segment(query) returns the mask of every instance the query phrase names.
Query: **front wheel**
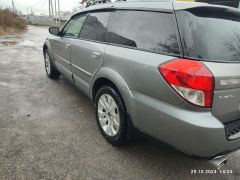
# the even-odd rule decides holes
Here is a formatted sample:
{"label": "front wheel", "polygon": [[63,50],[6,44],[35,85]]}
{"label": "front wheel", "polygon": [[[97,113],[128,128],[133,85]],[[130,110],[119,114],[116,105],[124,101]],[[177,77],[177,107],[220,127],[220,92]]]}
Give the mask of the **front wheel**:
{"label": "front wheel", "polygon": [[56,79],[60,76],[60,72],[55,68],[50,57],[48,50],[45,50],[44,55],[45,68],[47,76],[52,79]]}
{"label": "front wheel", "polygon": [[119,145],[125,143],[127,138],[127,115],[123,100],[115,89],[109,86],[104,86],[98,91],[95,100],[95,107],[97,123],[100,130],[105,139],[109,142],[114,145]]}

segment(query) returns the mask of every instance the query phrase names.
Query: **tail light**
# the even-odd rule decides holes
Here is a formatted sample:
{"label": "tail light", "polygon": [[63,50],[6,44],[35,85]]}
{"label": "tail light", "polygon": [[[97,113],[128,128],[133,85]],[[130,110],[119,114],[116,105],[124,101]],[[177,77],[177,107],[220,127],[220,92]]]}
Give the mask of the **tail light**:
{"label": "tail light", "polygon": [[199,106],[205,108],[211,108],[212,104],[214,85],[214,79],[212,74],[208,68],[204,64],[199,61],[190,60],[186,59],[176,59],[163,64],[159,65],[158,69],[161,74],[170,86],[185,100],[194,105]]}

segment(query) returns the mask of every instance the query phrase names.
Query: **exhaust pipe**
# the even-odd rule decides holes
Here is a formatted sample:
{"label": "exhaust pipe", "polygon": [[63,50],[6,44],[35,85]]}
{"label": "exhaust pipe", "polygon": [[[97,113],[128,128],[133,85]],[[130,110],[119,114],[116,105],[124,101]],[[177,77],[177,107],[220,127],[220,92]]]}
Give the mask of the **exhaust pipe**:
{"label": "exhaust pipe", "polygon": [[211,160],[209,161],[210,163],[211,164],[217,168],[217,169],[221,169],[225,164],[226,166],[227,160],[228,159],[224,156],[217,156],[215,157]]}

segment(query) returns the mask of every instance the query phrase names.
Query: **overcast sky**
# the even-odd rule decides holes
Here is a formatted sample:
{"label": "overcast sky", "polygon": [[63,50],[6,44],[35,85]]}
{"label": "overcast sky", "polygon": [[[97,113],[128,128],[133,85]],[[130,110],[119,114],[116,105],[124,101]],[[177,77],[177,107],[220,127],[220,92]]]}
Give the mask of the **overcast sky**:
{"label": "overcast sky", "polygon": [[[29,7],[29,13],[31,10],[32,9],[34,13],[38,14],[43,13],[48,13],[48,0],[14,0],[15,6],[16,8],[24,13],[28,12],[27,11],[27,7]],[[60,6],[61,10],[65,11],[70,10],[72,10],[72,8],[77,6],[81,0],[60,0]],[[0,6],[7,7],[11,7],[12,3],[12,0],[0,0]],[[53,2],[56,0],[52,0]]]}

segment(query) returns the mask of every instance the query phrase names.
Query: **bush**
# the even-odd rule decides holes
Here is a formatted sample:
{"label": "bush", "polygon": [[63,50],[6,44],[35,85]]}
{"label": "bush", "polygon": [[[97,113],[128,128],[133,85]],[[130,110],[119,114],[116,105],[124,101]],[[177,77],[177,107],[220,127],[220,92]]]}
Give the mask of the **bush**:
{"label": "bush", "polygon": [[12,12],[8,9],[0,9],[0,26],[4,31],[8,31],[10,28],[10,30],[21,31],[25,30],[27,25],[26,21],[15,13]]}

